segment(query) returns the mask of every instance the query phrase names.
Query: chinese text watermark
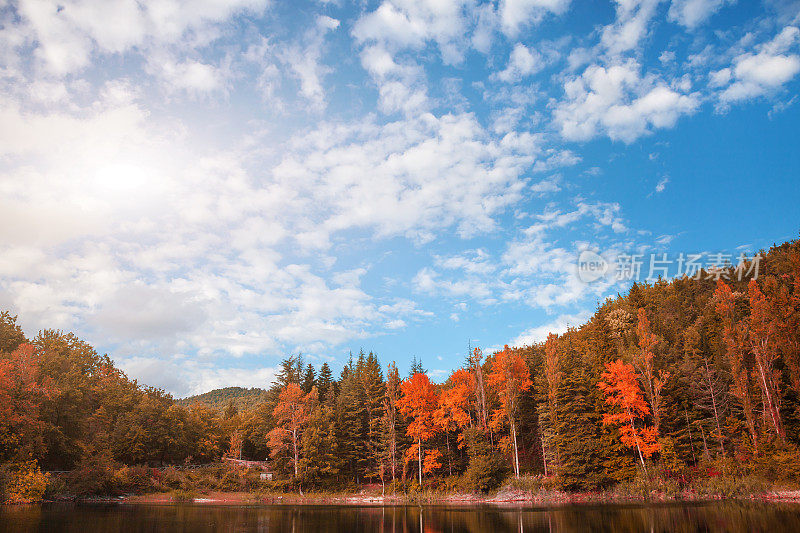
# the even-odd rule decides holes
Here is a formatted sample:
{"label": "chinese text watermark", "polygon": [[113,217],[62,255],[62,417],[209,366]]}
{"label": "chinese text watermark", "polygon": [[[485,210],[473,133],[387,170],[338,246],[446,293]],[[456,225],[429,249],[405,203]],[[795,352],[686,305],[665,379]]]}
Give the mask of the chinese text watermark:
{"label": "chinese text watermark", "polygon": [[686,277],[690,279],[732,280],[757,279],[762,258],[759,253],[749,257],[743,253],[739,254],[736,265],[733,264],[734,254],[722,253],[680,253],[671,255],[666,253],[636,254],[618,253],[613,261],[592,250],[584,250],[579,255],[577,263],[577,273],[580,280],[585,283],[590,283],[603,278],[619,281],[644,281],[653,282],[659,279]]}

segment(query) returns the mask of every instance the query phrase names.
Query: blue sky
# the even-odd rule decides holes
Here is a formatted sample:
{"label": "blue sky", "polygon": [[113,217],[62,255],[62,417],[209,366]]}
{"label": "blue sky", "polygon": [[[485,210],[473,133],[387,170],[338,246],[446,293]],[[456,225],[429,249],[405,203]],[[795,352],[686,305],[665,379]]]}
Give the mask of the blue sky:
{"label": "blue sky", "polygon": [[[231,1],[39,0],[4,3],[0,13],[0,306],[16,313],[29,336],[45,326],[73,331],[113,357],[132,377],[182,396],[226,385],[267,386],[281,357],[302,352],[307,362],[341,368],[349,351],[370,350],[404,368],[416,355],[438,380],[462,363],[469,342],[490,351],[506,343],[524,345],[583,322],[601,301],[631,284],[613,271],[621,256],[702,253],[706,265],[720,252],[734,258],[799,236],[798,133],[800,122],[800,1],[660,0],[537,0]],[[610,269],[597,281],[583,282],[577,272],[578,255],[587,249],[604,257]]]}

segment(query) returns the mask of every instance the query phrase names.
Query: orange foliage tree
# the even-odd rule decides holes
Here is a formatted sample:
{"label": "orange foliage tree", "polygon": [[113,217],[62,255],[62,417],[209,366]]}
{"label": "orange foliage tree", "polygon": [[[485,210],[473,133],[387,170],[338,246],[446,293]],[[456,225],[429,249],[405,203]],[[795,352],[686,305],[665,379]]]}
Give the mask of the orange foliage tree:
{"label": "orange foliage tree", "polygon": [[505,419],[509,421],[510,435],[513,446],[515,477],[519,478],[519,457],[516,433],[516,416],[518,411],[520,398],[523,392],[527,391],[532,385],[528,368],[519,353],[513,351],[506,345],[502,351],[495,354],[491,372],[488,377],[489,382],[499,396],[502,408],[495,412],[495,423]]}
{"label": "orange foliage tree", "polygon": [[[448,464],[452,476],[452,470],[450,455],[449,432],[465,428],[472,424],[472,411],[475,406],[475,375],[464,369],[458,369],[452,373],[440,398],[440,405],[435,414],[435,422],[445,433],[448,455]],[[459,447],[463,446],[463,432],[457,436]]]}
{"label": "orange foliage tree", "polygon": [[[402,397],[397,400],[397,405],[403,415],[411,419],[407,429],[407,435],[416,441],[415,450],[418,456],[418,468],[420,487],[422,484],[423,465],[422,458],[422,442],[427,440],[436,434],[437,428],[435,413],[439,406],[439,398],[436,388],[430,381],[427,375],[423,373],[416,373],[401,384]],[[433,460],[431,466],[437,461]]]}
{"label": "orange foliage tree", "polygon": [[230,441],[229,449],[225,456],[234,459],[241,459],[241,452],[243,444],[243,440],[242,436],[241,431],[237,430],[231,434]]}
{"label": "orange foliage tree", "polygon": [[44,446],[41,437],[44,425],[39,416],[41,402],[51,394],[52,388],[48,380],[41,380],[39,375],[40,363],[40,355],[33,345],[25,343],[11,353],[0,359],[0,461],[12,459],[14,455],[24,456],[40,450]]}
{"label": "orange foliage tree", "polygon": [[301,432],[310,414],[317,402],[317,392],[315,386],[308,394],[304,394],[299,385],[295,383],[288,383],[280,393],[273,414],[277,426],[268,433],[269,445],[274,456],[291,448],[295,478],[299,478],[299,455]]}
{"label": "orange foliage tree", "polygon": [[597,384],[606,396],[605,402],[609,405],[617,408],[615,412],[603,414],[603,424],[619,426],[621,441],[630,448],[636,448],[643,468],[646,474],[646,468],[644,459],[660,449],[657,442],[658,430],[654,427],[648,427],[643,424],[637,429],[636,420],[641,419],[651,413],[648,404],[644,401],[636,373],[633,366],[619,359],[605,364],[606,369],[601,376],[601,381]]}

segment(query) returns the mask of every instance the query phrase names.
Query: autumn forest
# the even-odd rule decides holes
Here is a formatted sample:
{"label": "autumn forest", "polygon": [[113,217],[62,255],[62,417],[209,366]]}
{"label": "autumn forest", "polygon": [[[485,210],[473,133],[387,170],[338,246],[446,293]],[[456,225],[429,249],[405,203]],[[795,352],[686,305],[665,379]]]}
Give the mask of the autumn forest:
{"label": "autumn forest", "polygon": [[463,364],[440,383],[432,379],[419,360],[404,370],[370,352],[354,353],[337,376],[326,363],[316,368],[298,355],[283,359],[276,381],[244,403],[231,399],[213,404],[176,400],[163,391],[132,381],[111,360],[72,334],[47,329],[27,339],[15,317],[6,311],[0,319],[0,457],[4,498],[10,500],[23,493],[84,495],[177,489],[188,481],[180,469],[196,465],[216,465],[215,489],[256,490],[248,475],[225,467],[223,458],[265,461],[274,476],[269,489],[283,492],[352,491],[371,485],[385,494],[488,492],[504,486],[534,486],[570,492],[646,486],[647,490],[684,491],[714,484],[720,492],[729,480],[768,484],[800,482],[800,241],[791,241],[764,252],[757,279],[743,277],[736,268],[647,284],[633,284],[626,293],[600,303],[589,321],[531,346],[509,347],[490,353],[475,347],[465,348]]}

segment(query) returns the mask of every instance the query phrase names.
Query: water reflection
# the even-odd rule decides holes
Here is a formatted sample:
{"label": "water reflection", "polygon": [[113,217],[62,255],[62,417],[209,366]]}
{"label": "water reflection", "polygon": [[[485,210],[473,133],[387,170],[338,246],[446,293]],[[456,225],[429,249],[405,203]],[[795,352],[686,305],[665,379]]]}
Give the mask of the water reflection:
{"label": "water reflection", "polygon": [[423,507],[259,506],[176,505],[172,506],[138,505],[76,505],[54,504],[0,508],[0,532],[44,531],[72,533],[173,531],[178,532],[238,532],[242,531],[289,532],[380,532],[389,533],[424,532],[435,533],[480,532],[514,532],[518,533],[595,531],[622,532],[683,532],[716,531],[744,532],[800,531],[800,505],[725,502],[707,504],[643,506],[573,506],[545,509],[517,508],[431,506]]}

